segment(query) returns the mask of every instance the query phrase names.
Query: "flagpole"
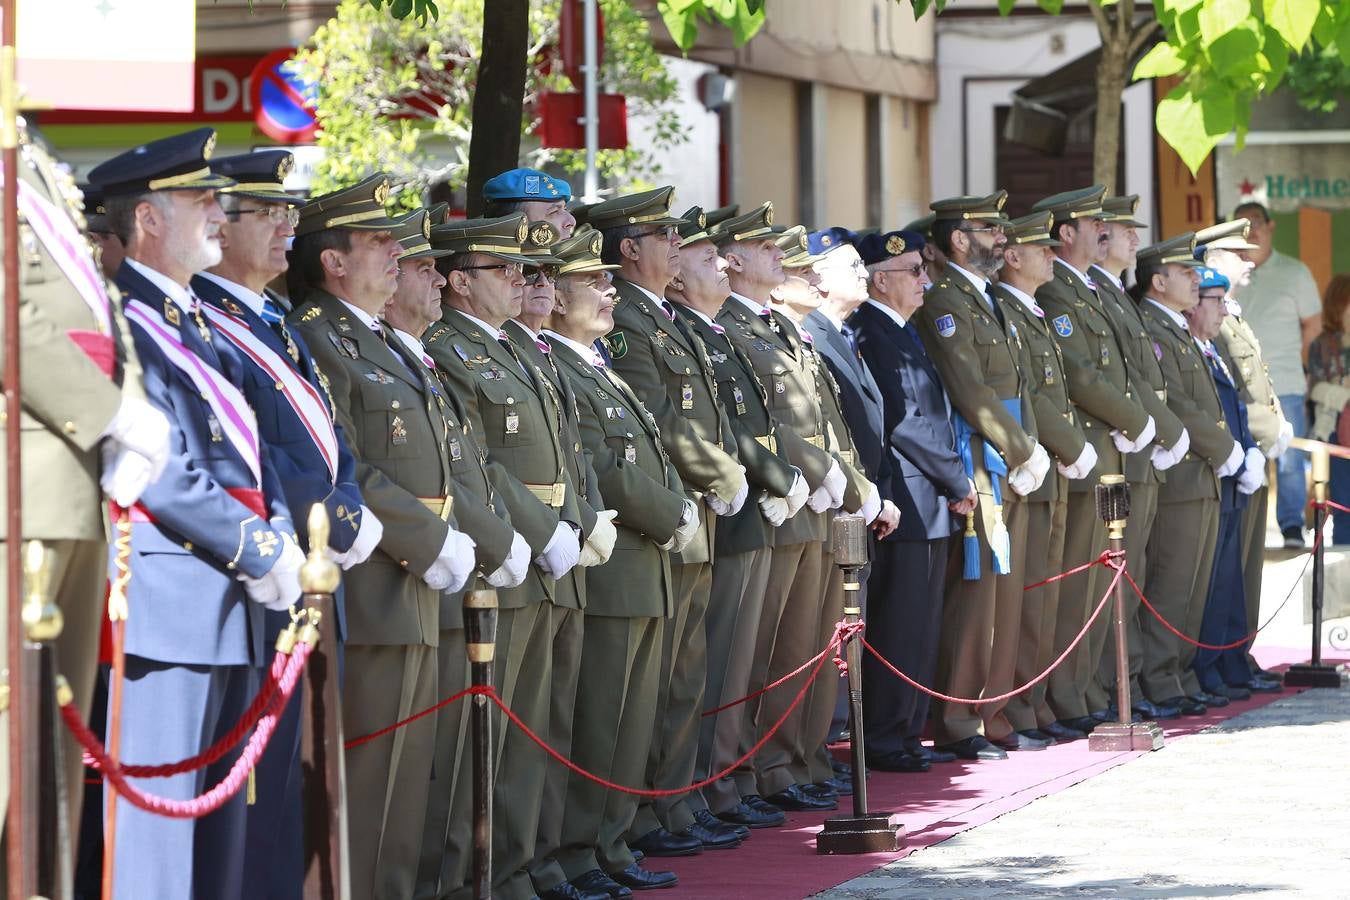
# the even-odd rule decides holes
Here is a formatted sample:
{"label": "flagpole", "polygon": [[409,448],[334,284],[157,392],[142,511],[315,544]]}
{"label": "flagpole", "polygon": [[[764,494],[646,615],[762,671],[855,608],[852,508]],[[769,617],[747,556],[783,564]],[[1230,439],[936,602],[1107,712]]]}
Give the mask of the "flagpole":
{"label": "flagpole", "polygon": [[8,888],[9,900],[26,900],[32,895],[36,880],[36,854],[31,851],[31,834],[36,832],[31,782],[25,777],[27,711],[33,700],[25,695],[22,608],[22,527],[20,446],[21,430],[18,242],[17,238],[18,112],[16,73],[16,3],[12,0],[0,0],[0,165],[4,166],[0,192],[3,196],[3,247],[3,293],[5,433],[6,437],[6,519],[5,638],[7,646],[7,710],[9,765],[9,798],[6,813]]}

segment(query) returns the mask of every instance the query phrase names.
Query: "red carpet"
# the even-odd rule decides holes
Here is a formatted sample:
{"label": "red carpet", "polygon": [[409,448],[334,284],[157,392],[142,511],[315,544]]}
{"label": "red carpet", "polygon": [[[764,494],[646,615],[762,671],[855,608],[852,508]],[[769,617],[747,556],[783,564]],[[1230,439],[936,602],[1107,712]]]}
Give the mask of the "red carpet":
{"label": "red carpet", "polygon": [[[1090,753],[1086,740],[1033,753],[1012,753],[1007,761],[943,763],[924,774],[872,773],[868,780],[871,812],[898,812],[905,829],[900,852],[845,856],[822,856],[815,854],[815,837],[827,815],[851,815],[851,798],[841,798],[840,809],[826,814],[790,813],[787,827],[757,830],[738,850],[704,853],[694,857],[652,860],[644,866],[675,871],[681,880],[672,895],[685,900],[754,900],[793,900],[810,896],[926,847],[1140,756],[1142,752]],[[1281,693],[1257,695],[1202,717],[1178,719],[1165,723],[1165,740],[1169,742],[1200,731],[1223,720],[1300,691],[1290,688]],[[1307,659],[1307,649],[1257,648],[1257,655],[1264,666],[1278,668]],[[1331,665],[1348,661],[1343,658],[1327,658]]]}

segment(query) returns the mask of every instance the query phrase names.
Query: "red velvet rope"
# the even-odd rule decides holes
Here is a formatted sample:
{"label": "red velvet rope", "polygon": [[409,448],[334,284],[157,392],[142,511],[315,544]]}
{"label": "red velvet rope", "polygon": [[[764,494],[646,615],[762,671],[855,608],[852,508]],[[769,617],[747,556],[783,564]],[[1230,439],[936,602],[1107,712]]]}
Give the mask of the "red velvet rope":
{"label": "red velvet rope", "polygon": [[863,647],[869,652],[891,673],[922,693],[949,703],[976,705],[1003,701],[1026,691],[1045,679],[1065,661],[1086,636],[1094,623],[1110,601],[1117,585],[1125,573],[1123,551],[1106,550],[1097,559],[1066,574],[1097,565],[1103,565],[1114,570],[1115,574],[1100,601],[1080,631],[1060,655],[1042,672],[1022,686],[1001,695],[977,698],[960,698],[944,694],[926,687],[896,667],[863,637]]}
{"label": "red velvet rope", "polygon": [[223,779],[201,795],[187,800],[178,800],[145,793],[129,783],[127,774],[117,762],[109,757],[100,741],[88,728],[73,703],[64,704],[60,710],[63,719],[77,740],[97,762],[106,780],[117,793],[142,810],[168,818],[200,818],[220,808],[240,790],[268,745],[282,710],[292,694],[313,647],[305,642],[299,642],[289,658],[272,699],[257,724],[256,730],[236,761]]}

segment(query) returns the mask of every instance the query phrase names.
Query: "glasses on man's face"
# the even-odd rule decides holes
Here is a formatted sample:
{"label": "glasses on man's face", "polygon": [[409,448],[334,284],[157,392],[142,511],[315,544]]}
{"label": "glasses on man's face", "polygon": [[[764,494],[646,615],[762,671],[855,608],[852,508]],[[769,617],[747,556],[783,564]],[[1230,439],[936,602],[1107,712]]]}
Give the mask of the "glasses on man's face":
{"label": "glasses on man's face", "polygon": [[993,224],[980,227],[964,227],[959,229],[968,233],[991,232],[995,234],[1003,234],[1004,230],[1004,226],[1000,224]]}
{"label": "glasses on man's face", "polygon": [[300,211],[298,207],[285,206],[277,204],[258,208],[233,210],[226,213],[227,218],[237,222],[240,216],[252,214],[264,216],[273,226],[279,226],[284,223],[292,227],[298,224],[300,217]]}
{"label": "glasses on man's face", "polygon": [[907,274],[917,279],[924,270],[923,264],[917,264],[912,266],[906,267],[886,268],[875,270],[877,272],[893,272]]}
{"label": "glasses on man's face", "polygon": [[676,226],[666,226],[639,233],[633,237],[638,239],[653,236],[660,237],[667,241],[673,240],[678,233]]}
{"label": "glasses on man's face", "polygon": [[517,262],[509,262],[511,263],[490,264],[471,266],[462,266],[458,268],[463,271],[482,271],[501,270],[507,278],[512,278],[522,275],[522,264]]}
{"label": "glasses on man's face", "polygon": [[528,267],[524,272],[527,283],[536,284],[543,282],[551,282],[556,281],[560,267],[554,264],[549,264],[545,265]]}

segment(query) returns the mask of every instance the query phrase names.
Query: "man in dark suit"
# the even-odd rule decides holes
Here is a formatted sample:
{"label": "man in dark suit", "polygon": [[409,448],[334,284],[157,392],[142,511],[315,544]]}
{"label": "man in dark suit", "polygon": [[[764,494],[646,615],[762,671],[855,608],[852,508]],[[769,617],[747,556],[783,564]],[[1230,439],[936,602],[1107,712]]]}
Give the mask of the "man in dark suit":
{"label": "man in dark suit", "polygon": [[[975,508],[978,496],[957,454],[950,420],[951,407],[937,372],[909,321],[922,304],[929,281],[922,262],[923,237],[911,232],[893,232],[864,239],[858,251],[869,272],[869,299],[849,318],[861,354],[883,397],[883,433],[892,470],[889,499],[900,509],[899,528],[878,544],[870,580],[869,640],[883,656],[924,685],[933,684],[950,537],[954,527],[953,513],[961,517]],[[929,706],[929,697],[897,680],[870,655],[864,659],[864,703],[870,766],[888,771],[924,771],[932,761],[949,761],[955,757],[922,746],[920,739]]]}
{"label": "man in dark suit", "polygon": [[[122,755],[131,760],[180,759],[200,753],[234,726],[256,690],[269,653],[263,642],[263,609],[283,610],[300,597],[299,568],[302,562],[281,487],[260,438],[256,418],[242,393],[242,364],[237,354],[203,318],[200,301],[187,286],[193,273],[221,261],[219,229],[225,219],[214,192],[235,182],[210,172],[207,162],[216,136],[209,128],[139,146],[93,169],[89,179],[106,191],[110,220],[126,241],[127,255],[116,279],[144,373],[146,396],[171,422],[170,451],[163,472],[131,508],[131,574],[126,631],[126,675],[121,709]],[[237,795],[212,814],[198,819],[168,819],[121,803],[117,815],[115,895],[143,897],[238,896],[242,889],[245,803]],[[161,796],[186,799],[223,777],[238,755],[233,751],[215,764],[146,785]]]}

